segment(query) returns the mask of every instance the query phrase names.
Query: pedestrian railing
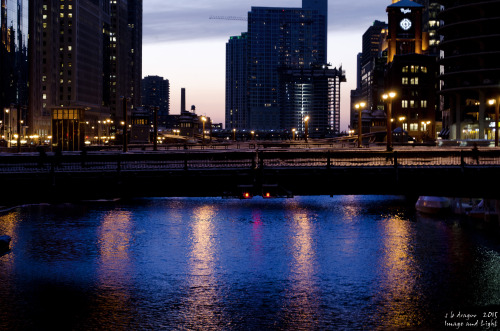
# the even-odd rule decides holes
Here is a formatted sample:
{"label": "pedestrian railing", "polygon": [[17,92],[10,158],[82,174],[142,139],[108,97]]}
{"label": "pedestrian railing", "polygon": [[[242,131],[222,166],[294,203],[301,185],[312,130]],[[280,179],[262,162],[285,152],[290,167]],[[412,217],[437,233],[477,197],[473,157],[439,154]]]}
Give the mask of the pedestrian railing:
{"label": "pedestrian railing", "polygon": [[500,150],[492,149],[479,151],[463,150],[442,151],[438,150],[426,151],[397,151],[393,152],[373,151],[316,151],[312,150],[290,151],[273,150],[219,151],[182,151],[159,153],[96,153],[55,155],[50,153],[44,156],[32,155],[0,155],[0,173],[34,173],[57,172],[115,172],[124,171],[203,170],[244,169],[315,167],[325,167],[331,169],[341,167],[440,167],[447,166],[468,167],[500,166]]}

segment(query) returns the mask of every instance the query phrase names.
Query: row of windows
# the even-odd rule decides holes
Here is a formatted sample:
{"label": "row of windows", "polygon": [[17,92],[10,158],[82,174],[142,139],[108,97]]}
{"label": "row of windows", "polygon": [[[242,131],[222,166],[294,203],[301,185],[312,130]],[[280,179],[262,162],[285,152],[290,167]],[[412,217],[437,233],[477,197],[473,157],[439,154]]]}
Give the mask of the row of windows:
{"label": "row of windows", "polygon": [[[422,124],[416,123],[410,123],[410,131],[419,131],[419,130],[423,132],[427,131],[427,129],[431,129],[430,122],[429,124],[424,122],[420,123]],[[407,131],[408,129],[408,124],[406,123],[402,123],[402,126],[403,130]]]}
{"label": "row of windows", "polygon": [[402,84],[405,85],[409,85],[407,84],[414,85],[418,85],[419,83],[419,78],[417,77],[411,77],[413,78],[406,77],[402,77]]}
{"label": "row of windows", "polygon": [[[412,100],[402,100],[402,108],[418,108],[418,101]],[[420,100],[420,108],[427,108],[428,104],[428,101],[426,100]]]}
{"label": "row of windows", "polygon": [[427,67],[425,66],[418,66],[412,65],[410,66],[405,66],[402,68],[402,72],[405,73],[411,72],[412,73],[419,73],[419,72],[423,73],[427,73],[428,71]]}

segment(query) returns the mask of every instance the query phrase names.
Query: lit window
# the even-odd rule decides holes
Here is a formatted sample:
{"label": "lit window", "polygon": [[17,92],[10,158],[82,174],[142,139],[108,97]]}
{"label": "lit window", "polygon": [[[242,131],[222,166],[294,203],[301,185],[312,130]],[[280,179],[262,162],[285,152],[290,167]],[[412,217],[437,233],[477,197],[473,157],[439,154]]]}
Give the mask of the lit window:
{"label": "lit window", "polygon": [[402,100],[402,108],[408,108],[408,100]]}
{"label": "lit window", "polygon": [[416,123],[411,123],[410,126],[410,131],[418,131],[418,124]]}
{"label": "lit window", "polygon": [[408,77],[403,77],[402,79],[402,83],[403,85],[407,85],[409,81]]}
{"label": "lit window", "polygon": [[421,108],[427,108],[427,100],[421,100]]}

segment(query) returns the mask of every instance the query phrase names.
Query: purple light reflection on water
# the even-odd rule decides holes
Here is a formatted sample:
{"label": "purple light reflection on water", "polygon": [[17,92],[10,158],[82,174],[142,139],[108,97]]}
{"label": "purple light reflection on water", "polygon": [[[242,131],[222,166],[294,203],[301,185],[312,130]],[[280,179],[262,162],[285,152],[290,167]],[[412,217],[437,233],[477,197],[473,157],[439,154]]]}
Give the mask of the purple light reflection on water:
{"label": "purple light reflection on water", "polygon": [[303,197],[280,200],[233,200],[205,198],[147,199],[99,205],[70,204],[24,208],[0,217],[0,232],[13,238],[12,251],[0,258],[0,329],[169,329],[380,329],[410,327],[425,329],[443,327],[447,311],[468,311],[498,310],[500,299],[500,258],[498,242],[484,239],[452,217],[433,219],[417,216],[403,199],[395,197],[363,196]]}

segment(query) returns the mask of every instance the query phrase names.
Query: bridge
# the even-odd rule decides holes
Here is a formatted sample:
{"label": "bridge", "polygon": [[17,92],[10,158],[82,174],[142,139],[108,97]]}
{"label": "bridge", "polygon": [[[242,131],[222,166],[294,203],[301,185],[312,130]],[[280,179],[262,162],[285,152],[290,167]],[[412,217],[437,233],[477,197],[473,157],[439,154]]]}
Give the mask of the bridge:
{"label": "bridge", "polygon": [[482,149],[478,152],[471,150],[429,148],[418,150],[398,150],[391,152],[367,149],[349,150],[322,149],[290,150],[268,148],[264,150],[180,150],[157,152],[116,153],[112,152],[72,153],[61,155],[16,154],[0,156],[0,179],[2,186],[0,197],[3,201],[42,202],[49,200],[86,200],[125,197],[211,196],[245,198],[261,195],[267,198],[300,195],[359,195],[370,194],[418,196],[423,195],[493,198],[500,198],[500,149]]}

